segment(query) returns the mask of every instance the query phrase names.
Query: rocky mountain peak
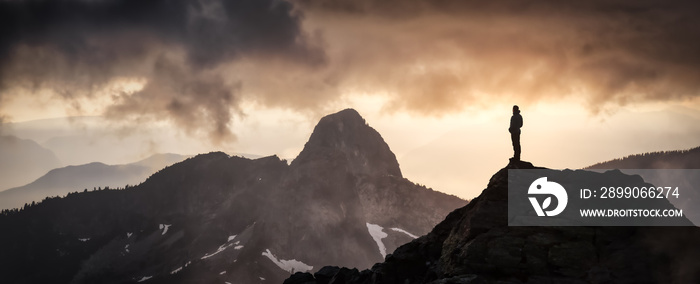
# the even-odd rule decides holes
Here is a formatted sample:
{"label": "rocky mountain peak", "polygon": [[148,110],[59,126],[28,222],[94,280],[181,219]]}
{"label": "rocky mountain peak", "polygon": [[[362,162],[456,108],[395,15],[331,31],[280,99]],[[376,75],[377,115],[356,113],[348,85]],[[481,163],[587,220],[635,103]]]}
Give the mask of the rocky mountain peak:
{"label": "rocky mountain peak", "polygon": [[367,124],[357,111],[353,109],[346,109],[339,112],[323,117],[316,126],[309,140],[300,154],[293,162],[292,166],[300,166],[311,162],[342,163],[346,164],[350,172],[371,175],[390,175],[402,177],[398,162],[394,154],[378,132]]}

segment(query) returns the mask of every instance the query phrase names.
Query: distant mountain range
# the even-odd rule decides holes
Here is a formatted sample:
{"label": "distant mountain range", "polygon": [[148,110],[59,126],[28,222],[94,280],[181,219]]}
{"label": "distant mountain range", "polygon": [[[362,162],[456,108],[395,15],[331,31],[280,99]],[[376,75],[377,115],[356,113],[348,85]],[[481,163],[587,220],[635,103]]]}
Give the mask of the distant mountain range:
{"label": "distant mountain range", "polygon": [[[325,266],[315,273],[297,273],[285,280],[284,284],[338,284],[421,283],[443,284],[452,283],[695,283],[700,283],[700,242],[700,228],[692,226],[688,219],[680,218],[674,221],[688,225],[684,227],[594,227],[590,226],[572,227],[563,226],[531,227],[508,226],[508,169],[536,169],[530,162],[511,162],[492,176],[485,190],[468,204],[452,212],[428,234],[400,247],[387,256],[385,261],[365,270],[333,266]],[[576,179],[596,177],[602,180],[613,180],[633,186],[646,184],[639,177],[615,171],[600,173],[585,171],[564,171],[548,170],[551,175]],[[672,208],[666,199],[649,199],[655,206],[649,208]],[[578,189],[567,189],[570,196],[577,193]]]}
{"label": "distant mountain range", "polygon": [[0,216],[0,276],[9,283],[279,283],[293,272],[315,271],[325,264],[368,268],[401,245],[425,234],[451,211],[467,201],[414,184],[403,177],[396,158],[382,138],[356,111],[348,109],[321,119],[299,156],[290,164],[274,156],[252,160],[217,152],[197,156],[165,168],[138,185],[118,190],[103,190],[75,193],[63,198],[52,198],[19,211],[6,212]]}
{"label": "distant mountain range", "polygon": [[636,174],[641,176],[647,181],[657,186],[680,185],[681,189],[681,198],[669,198],[669,201],[679,208],[684,210],[684,214],[696,225],[700,225],[700,205],[700,174],[693,172],[682,174],[678,172],[674,174],[664,171],[653,171],[649,169],[700,169],[700,146],[687,150],[656,152],[633,155],[600,163],[595,164],[586,168],[591,170],[614,169],[619,169],[628,174]]}
{"label": "distant mountain range", "polygon": [[4,191],[0,191],[0,209],[21,208],[27,203],[38,202],[47,197],[64,196],[70,192],[89,190],[99,187],[117,188],[141,183],[150,175],[167,166],[184,160],[186,156],[174,154],[157,154],[143,160],[133,163],[122,165],[108,165],[98,162],[82,165],[65,167],[51,170],[40,178],[26,185],[9,189]]}
{"label": "distant mountain range", "polygon": [[632,155],[622,158],[614,159],[609,161],[598,163],[585,168],[587,169],[700,169],[700,147],[697,147],[687,150],[656,152]]}
{"label": "distant mountain range", "polygon": [[43,147],[31,140],[18,138],[14,136],[0,136],[0,190],[23,185],[28,183],[52,169],[59,167],[61,163],[53,152]]}

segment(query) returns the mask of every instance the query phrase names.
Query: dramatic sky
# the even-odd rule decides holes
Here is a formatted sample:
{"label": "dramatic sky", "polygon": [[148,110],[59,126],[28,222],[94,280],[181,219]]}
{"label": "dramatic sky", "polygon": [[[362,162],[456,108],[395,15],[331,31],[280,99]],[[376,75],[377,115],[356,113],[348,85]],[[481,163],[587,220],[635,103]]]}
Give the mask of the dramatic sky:
{"label": "dramatic sky", "polygon": [[[175,134],[180,144],[169,140],[167,146],[150,144],[150,151],[166,151],[190,154],[215,150],[295,158],[319,117],[349,107],[355,108],[382,134],[396,154],[408,179],[466,198],[477,196],[492,173],[506,164],[511,152],[507,130],[511,106],[518,103],[524,112],[523,158],[539,165],[556,168],[575,168],[630,154],[649,151],[681,149],[700,146],[700,1],[541,1],[499,0],[481,1],[361,0],[315,1],[253,0],[249,1],[193,0],[4,0],[0,2],[0,123],[9,124],[41,119],[80,116],[98,116],[121,137],[144,133],[156,126]],[[134,151],[126,144],[113,150],[127,157]]]}

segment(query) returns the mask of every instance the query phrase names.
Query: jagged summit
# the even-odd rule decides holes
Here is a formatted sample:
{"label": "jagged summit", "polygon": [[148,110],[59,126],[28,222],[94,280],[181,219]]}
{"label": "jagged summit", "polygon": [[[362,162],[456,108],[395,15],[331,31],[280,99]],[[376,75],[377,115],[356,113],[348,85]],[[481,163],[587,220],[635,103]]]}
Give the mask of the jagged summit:
{"label": "jagged summit", "polygon": [[346,109],[339,112],[323,117],[316,126],[309,140],[297,158],[293,161],[292,165],[303,165],[312,161],[317,162],[322,161],[326,162],[335,161],[347,163],[350,172],[373,175],[385,175],[402,176],[396,157],[378,132],[368,125],[355,109]]}

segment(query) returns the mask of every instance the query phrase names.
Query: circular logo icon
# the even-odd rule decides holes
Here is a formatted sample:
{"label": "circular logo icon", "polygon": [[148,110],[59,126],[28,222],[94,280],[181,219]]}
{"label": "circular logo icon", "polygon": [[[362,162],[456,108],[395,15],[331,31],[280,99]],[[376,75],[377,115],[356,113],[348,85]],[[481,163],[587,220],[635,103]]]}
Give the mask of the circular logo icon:
{"label": "circular logo icon", "polygon": [[547,181],[547,177],[542,177],[537,179],[529,186],[528,193],[530,195],[543,195],[541,194],[553,195],[557,200],[557,207],[551,210],[547,210],[552,204],[552,196],[546,197],[541,205],[535,197],[528,197],[531,203],[538,216],[555,216],[561,213],[566,207],[568,200],[568,196],[566,190],[559,184],[555,182]]}

